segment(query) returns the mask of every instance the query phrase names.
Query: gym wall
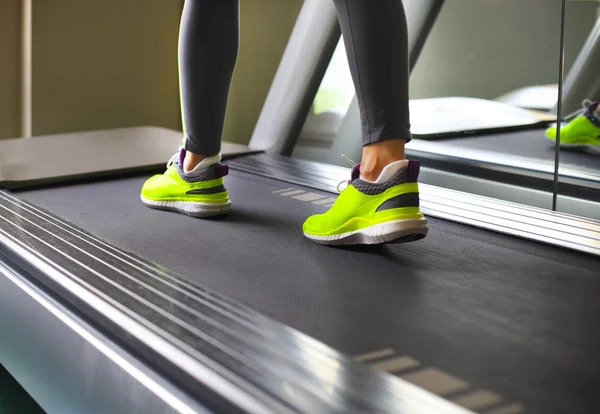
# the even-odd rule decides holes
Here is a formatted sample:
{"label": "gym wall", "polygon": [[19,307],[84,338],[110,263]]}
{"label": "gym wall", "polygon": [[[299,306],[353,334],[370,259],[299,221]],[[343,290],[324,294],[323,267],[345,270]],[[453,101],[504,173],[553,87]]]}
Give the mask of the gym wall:
{"label": "gym wall", "polygon": [[18,33],[19,33],[20,9],[20,0],[0,0],[0,139],[19,135],[18,134],[20,110],[19,112],[19,66],[18,64],[20,53]]}
{"label": "gym wall", "polygon": [[[33,22],[33,135],[143,125],[152,125],[181,130],[177,67],[177,38],[183,0],[105,0],[99,1],[54,0],[50,1],[34,1]],[[247,144],[301,6],[303,0],[241,0],[241,46],[238,65],[234,76],[225,130],[225,140]],[[20,7],[21,0],[1,0],[0,5],[0,139],[19,136]]]}
{"label": "gym wall", "polygon": [[225,124],[224,139],[230,142],[247,144],[249,141],[283,54],[304,0],[241,0],[241,30],[240,49],[238,61],[232,84],[227,115]]}
{"label": "gym wall", "polygon": [[[423,98],[447,96],[466,96],[492,99],[520,87],[558,83],[558,73],[561,9],[561,0],[447,0],[435,24],[412,74],[410,86],[411,98]],[[598,3],[594,1],[567,0],[565,31],[565,71],[569,70],[596,21]]]}
{"label": "gym wall", "polygon": [[178,98],[177,59],[177,35],[182,2],[158,0],[104,0],[100,1],[53,0],[33,2],[33,135],[38,135],[149,124],[180,129]]}
{"label": "gym wall", "polygon": [[[155,125],[181,130],[177,74],[177,39],[182,0],[106,0],[100,1],[53,0],[34,2],[33,27],[33,135],[140,125]],[[531,78],[542,83],[555,83],[557,74],[558,46],[559,0],[511,0],[515,7],[504,7],[493,13],[488,9],[505,2],[470,0],[448,0],[427,44],[411,80],[412,98],[433,96],[466,95],[492,98],[512,89],[531,84]],[[241,0],[242,30],[240,56],[233,82],[224,134],[225,140],[247,144],[303,0]],[[19,136],[20,98],[20,16],[21,0],[0,0],[0,139]],[[596,2],[570,1],[567,11],[566,70],[570,67],[596,18]],[[513,48],[508,64],[519,69],[506,72],[506,54],[498,54],[498,60],[477,58],[491,43],[497,48]],[[513,24],[526,24],[532,37],[526,39],[514,37],[523,30],[510,30]],[[472,35],[481,27],[498,35],[491,38]],[[532,41],[540,46],[532,56],[529,48],[518,44]],[[456,59],[456,55],[466,55],[468,59]],[[488,82],[493,75],[499,82]],[[547,24],[556,20],[556,28]],[[486,77],[476,76],[485,70]]]}

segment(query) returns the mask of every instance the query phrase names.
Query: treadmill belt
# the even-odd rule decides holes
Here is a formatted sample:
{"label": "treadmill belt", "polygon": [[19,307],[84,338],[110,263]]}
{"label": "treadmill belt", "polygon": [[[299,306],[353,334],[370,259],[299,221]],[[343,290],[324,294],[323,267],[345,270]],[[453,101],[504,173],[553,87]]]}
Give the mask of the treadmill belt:
{"label": "treadmill belt", "polygon": [[[516,132],[497,134],[483,135],[473,137],[439,141],[452,146],[491,151],[502,154],[507,154],[539,160],[554,161],[555,152],[554,143],[545,137],[545,130],[536,129]],[[579,151],[561,149],[560,156],[560,162],[562,167],[576,170],[583,170],[587,172],[595,172],[597,175],[600,171],[600,153],[594,153]]]}
{"label": "treadmill belt", "polygon": [[503,403],[522,404],[527,413],[576,413],[596,412],[591,403],[596,401],[600,342],[600,272],[597,258],[448,222],[430,218],[430,236],[416,243],[360,248],[331,248],[314,244],[303,237],[300,226],[307,216],[327,210],[327,204],[314,204],[334,195],[233,170],[226,181],[235,207],[230,217],[203,220],[144,207],[138,197],[144,177],[21,192],[21,197],[84,228],[111,243],[164,266],[189,279],[250,306],[351,356],[390,348],[398,356],[410,356],[432,375],[438,370],[455,376],[454,387],[437,391],[448,399],[467,391],[490,390],[500,395]]}

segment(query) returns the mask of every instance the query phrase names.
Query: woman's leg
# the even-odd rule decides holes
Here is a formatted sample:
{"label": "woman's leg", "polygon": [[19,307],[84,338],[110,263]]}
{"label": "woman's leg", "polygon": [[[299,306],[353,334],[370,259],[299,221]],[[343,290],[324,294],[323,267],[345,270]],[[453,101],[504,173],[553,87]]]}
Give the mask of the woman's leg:
{"label": "woman's leg", "polygon": [[409,76],[407,29],[406,18],[401,0],[334,0],[337,10],[360,108],[363,138],[362,162],[353,169],[349,185],[339,196],[328,212],[309,217],[302,227],[305,236],[318,243],[330,245],[351,244],[372,244],[416,241],[426,236],[428,231],[427,221],[419,210],[419,193],[417,181],[419,170],[418,162],[405,160],[404,144],[410,140],[408,80]]}
{"label": "woman's leg", "polygon": [[410,140],[409,101],[408,87],[409,83],[408,40],[406,17],[401,0],[334,0],[344,40],[350,68],[354,82],[361,115],[363,142],[363,152],[361,166],[361,174],[368,180],[376,180],[384,167],[391,163],[405,158],[404,144]]}
{"label": "woman's leg", "polygon": [[180,28],[179,47],[179,61],[180,89],[186,154],[184,166],[186,171],[193,169],[203,158],[214,156],[220,152],[223,127],[232,77],[238,54],[239,42],[239,0],[187,0],[184,6]]}
{"label": "woman's leg", "polygon": [[184,133],[184,149],[172,159],[165,173],[151,177],[144,184],[141,191],[141,200],[151,208],[176,211],[196,217],[205,217],[228,213],[231,209],[231,203],[223,181],[229,170],[220,163],[221,139],[231,81],[237,57],[239,44],[239,0],[187,0],[184,6],[180,29],[179,55],[180,88]]}

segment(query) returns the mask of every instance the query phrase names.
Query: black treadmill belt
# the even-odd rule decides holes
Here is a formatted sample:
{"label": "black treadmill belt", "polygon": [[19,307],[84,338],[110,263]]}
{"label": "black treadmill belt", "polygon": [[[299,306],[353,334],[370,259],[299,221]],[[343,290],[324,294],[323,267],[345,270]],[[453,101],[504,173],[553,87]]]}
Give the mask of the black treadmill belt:
{"label": "black treadmill belt", "polygon": [[[502,154],[518,155],[518,156],[537,160],[554,161],[555,149],[552,141],[545,137],[545,129],[538,130],[530,130],[498,134],[483,135],[474,137],[444,140],[439,141],[452,146],[491,151]],[[600,154],[571,150],[567,150],[561,149],[560,156],[561,166],[572,169],[579,170],[583,169],[598,173],[600,170]]]}
{"label": "black treadmill belt", "polygon": [[420,361],[422,367],[435,367],[468,382],[470,390],[491,389],[508,401],[520,402],[532,413],[572,413],[595,412],[589,402],[595,401],[598,378],[600,336],[596,334],[600,320],[600,272],[596,258],[430,218],[431,236],[417,243],[369,248],[326,248],[303,238],[300,226],[307,215],[325,211],[326,207],[273,192],[293,188],[330,197],[332,195],[233,170],[227,182],[235,210],[229,218],[202,220],[146,208],[139,200],[139,190],[145,178],[138,178],[25,192],[18,195],[82,227],[120,247],[141,255],[209,288],[244,303],[347,354],[356,355],[391,347],[398,355],[407,355]]}

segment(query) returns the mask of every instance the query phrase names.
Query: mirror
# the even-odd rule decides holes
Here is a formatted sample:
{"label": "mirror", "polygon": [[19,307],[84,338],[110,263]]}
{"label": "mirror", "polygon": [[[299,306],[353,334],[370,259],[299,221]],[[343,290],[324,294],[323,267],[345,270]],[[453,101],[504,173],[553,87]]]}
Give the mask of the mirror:
{"label": "mirror", "polygon": [[[552,142],[545,137],[545,129],[556,119],[555,108],[558,98],[558,72],[561,12],[560,0],[542,0],[534,2],[519,2],[464,0],[404,0],[409,29],[410,57],[414,64],[410,80],[410,110],[413,139],[407,146],[407,157],[421,161],[421,182],[549,209],[552,205],[554,154]],[[360,159],[361,143],[359,113],[343,42],[340,38],[303,127],[293,156],[348,166],[341,153],[355,160]]]}
{"label": "mirror", "polygon": [[565,69],[560,108],[561,120],[560,134],[556,134],[556,128],[551,128],[548,132],[549,138],[558,140],[560,145],[558,157],[559,163],[556,207],[559,211],[600,220],[600,107],[597,103],[600,99],[600,3],[596,1],[567,1],[564,19],[564,43]]}

